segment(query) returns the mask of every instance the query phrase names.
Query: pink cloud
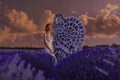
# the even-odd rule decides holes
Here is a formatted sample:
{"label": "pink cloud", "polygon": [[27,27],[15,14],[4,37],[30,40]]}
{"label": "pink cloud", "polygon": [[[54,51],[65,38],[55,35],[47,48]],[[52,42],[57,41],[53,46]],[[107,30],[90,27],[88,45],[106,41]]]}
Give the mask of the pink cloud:
{"label": "pink cloud", "polygon": [[49,23],[49,24],[53,24],[55,14],[50,10],[45,10],[41,18],[40,19],[40,28],[39,26],[40,30],[40,31],[44,32],[45,28],[45,25]]}
{"label": "pink cloud", "polygon": [[18,11],[14,9],[13,9],[9,11],[6,15],[9,20],[10,24],[10,28],[11,32],[14,32],[19,33],[17,32],[24,33],[30,33],[38,31],[37,30],[37,26],[33,21],[31,18],[30,20],[26,13],[22,11]]}

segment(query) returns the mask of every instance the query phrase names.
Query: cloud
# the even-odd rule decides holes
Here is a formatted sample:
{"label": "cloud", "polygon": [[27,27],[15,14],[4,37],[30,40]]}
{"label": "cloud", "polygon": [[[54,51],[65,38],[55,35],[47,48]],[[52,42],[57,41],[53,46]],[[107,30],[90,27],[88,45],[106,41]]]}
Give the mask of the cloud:
{"label": "cloud", "polygon": [[110,16],[108,15],[111,15],[112,11],[113,13],[114,11],[119,9],[119,6],[110,4],[106,4],[108,5],[103,9],[100,10],[100,15],[98,15],[104,18],[102,19],[106,19]]}
{"label": "cloud", "polygon": [[6,15],[6,16],[9,20],[10,24],[9,28],[10,26],[10,31],[13,33],[20,33],[18,32],[23,33],[32,33],[37,31],[37,26],[33,21],[31,18],[30,20],[26,13],[22,11],[18,11],[14,9],[10,10]]}
{"label": "cloud", "polygon": [[3,42],[0,43],[1,44],[0,47],[1,45],[4,46],[17,47],[43,47],[44,46],[43,42],[43,38],[42,40],[43,36],[42,37],[41,33],[35,33],[33,34],[22,34],[24,35],[18,34],[12,34],[8,35],[8,38],[1,41]]}
{"label": "cloud", "polygon": [[117,35],[120,31],[120,26],[119,28],[120,22],[120,16],[114,13],[116,13],[116,12],[119,8],[119,6],[110,4],[106,4],[108,5],[103,9],[100,10],[98,15],[95,16],[97,17],[94,17],[88,16],[88,13],[84,14],[79,16],[79,19],[80,17],[87,28],[85,29],[87,29],[86,33],[87,31],[87,35],[88,37],[92,37],[96,38],[94,37],[98,38],[96,37],[103,38],[112,38],[117,37]]}
{"label": "cloud", "polygon": [[45,11],[41,17],[40,20],[40,29],[43,33],[44,32],[45,26],[45,25],[49,23],[52,24],[53,24],[55,14],[50,10],[45,10]]}
{"label": "cloud", "polygon": [[3,43],[5,42],[5,44],[7,40],[8,41],[11,43],[14,43],[15,41],[18,37],[27,36],[27,34],[23,33],[12,33],[10,32],[10,28],[5,25],[0,25],[0,43],[4,42]]}
{"label": "cloud", "polygon": [[6,39],[8,38],[10,29],[6,26],[4,25],[0,25],[0,42],[1,42]]}
{"label": "cloud", "polygon": [[10,46],[19,46],[21,45],[26,46],[30,44],[29,42],[35,38],[34,41],[35,42],[39,43],[37,41],[41,42],[42,37],[40,36],[40,37],[38,40],[36,37],[32,37],[32,35],[36,36],[37,34],[38,36],[41,35],[41,34],[38,30],[38,26],[35,24],[33,20],[28,17],[26,13],[22,11],[18,11],[14,9],[11,10],[10,9],[8,13],[6,13],[6,18],[8,19],[9,25],[8,23],[6,27],[6,25],[2,25],[1,23],[0,28],[0,44],[3,46],[7,46],[5,45]]}
{"label": "cloud", "polygon": [[9,23],[7,26],[0,26],[1,30],[0,28],[0,44],[3,46],[7,46],[5,45],[13,47],[16,46],[30,46],[43,47],[44,43],[43,45],[43,38],[42,40],[43,36],[41,34],[41,29],[44,33],[44,26],[49,23],[52,24],[53,22],[54,17],[54,13],[51,12],[53,11],[47,10],[46,10],[40,19],[40,27],[34,23],[34,21],[28,17],[26,13],[22,11],[18,11],[14,9],[10,10],[9,11],[6,15],[7,18]]}
{"label": "cloud", "polygon": [[[55,14],[50,10],[45,10],[43,14],[40,19],[39,24],[38,26],[36,23],[34,23],[33,19],[30,19],[26,13],[22,11],[18,11],[14,9],[10,10],[9,11],[6,15],[7,19],[8,17],[9,25],[0,25],[0,43],[1,45],[14,46],[37,46],[43,45],[42,38],[43,37],[40,32],[44,32],[45,25],[49,23],[52,24],[53,24]],[[89,14],[88,12],[84,14],[79,16],[79,17],[83,22],[86,27],[87,31],[86,31],[87,33],[86,38],[89,39],[97,39],[103,38],[110,39],[117,38],[118,34],[120,31],[119,24],[120,26],[120,16],[116,14],[118,9],[119,9],[119,6],[110,4],[107,4],[105,8],[101,9],[97,15],[95,17],[89,16]],[[74,14],[74,11],[73,12]]]}

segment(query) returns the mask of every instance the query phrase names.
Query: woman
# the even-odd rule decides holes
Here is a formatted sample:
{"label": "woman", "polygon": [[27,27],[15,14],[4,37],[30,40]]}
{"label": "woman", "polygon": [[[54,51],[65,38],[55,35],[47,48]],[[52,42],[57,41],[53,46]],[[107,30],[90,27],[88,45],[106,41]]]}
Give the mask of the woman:
{"label": "woman", "polygon": [[[56,65],[57,61],[57,60],[54,53],[53,44],[53,26],[51,24],[47,24],[45,27],[44,41],[45,47],[45,51],[49,54],[53,56],[52,59],[55,59],[54,60]],[[53,58],[53,57],[54,57],[55,58]]]}

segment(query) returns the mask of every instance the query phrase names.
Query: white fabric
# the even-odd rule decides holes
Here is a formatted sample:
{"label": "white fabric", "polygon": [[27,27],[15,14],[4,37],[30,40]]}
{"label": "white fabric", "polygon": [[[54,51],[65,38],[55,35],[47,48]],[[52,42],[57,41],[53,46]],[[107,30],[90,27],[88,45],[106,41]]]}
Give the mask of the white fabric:
{"label": "white fabric", "polygon": [[53,50],[53,36],[49,34],[47,35],[46,36],[46,42],[51,49]]}
{"label": "white fabric", "polygon": [[[47,35],[46,36],[46,42],[51,49],[53,50],[53,36],[49,34]],[[50,50],[45,46],[45,51],[53,57],[55,61],[55,66],[57,63],[57,59],[55,55],[54,54],[50,54]]]}

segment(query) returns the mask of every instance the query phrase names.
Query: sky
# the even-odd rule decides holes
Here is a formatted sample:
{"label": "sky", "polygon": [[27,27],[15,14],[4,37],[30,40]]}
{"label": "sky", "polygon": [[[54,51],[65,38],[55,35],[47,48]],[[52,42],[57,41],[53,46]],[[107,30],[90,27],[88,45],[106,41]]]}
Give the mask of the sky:
{"label": "sky", "polygon": [[102,45],[106,44],[110,45],[114,43],[119,44],[120,44],[120,0],[0,0],[0,46],[12,46],[10,47],[19,46],[32,46],[36,47],[43,46],[43,35],[41,35],[44,31],[44,26],[48,23],[53,23],[54,16],[59,13],[62,14],[66,17],[71,16],[75,16],[79,18],[82,21],[86,28],[86,33],[85,40],[84,44],[87,45],[91,46],[98,45]]}

